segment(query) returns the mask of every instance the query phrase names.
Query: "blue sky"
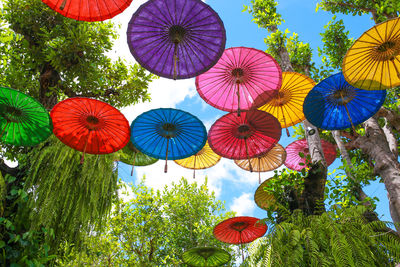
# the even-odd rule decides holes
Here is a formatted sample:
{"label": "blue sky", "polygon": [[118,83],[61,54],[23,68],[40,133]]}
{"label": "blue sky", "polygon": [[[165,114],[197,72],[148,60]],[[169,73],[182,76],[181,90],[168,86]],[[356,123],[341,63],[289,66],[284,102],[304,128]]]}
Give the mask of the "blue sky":
{"label": "blue sky", "polygon": [[[254,216],[261,218],[265,217],[265,212],[257,207],[253,200],[254,193],[258,185],[258,174],[243,171],[230,160],[222,159],[220,163],[209,169],[196,172],[196,181],[202,183],[207,175],[209,187],[215,191],[217,198],[226,202],[226,208],[236,211],[240,215]],[[176,81],[160,78],[151,83],[149,91],[153,100],[149,103],[142,103],[122,110],[130,122],[137,116],[143,112],[154,108],[165,107],[177,108],[190,112],[202,120],[208,129],[214,121],[225,113],[214,108],[205,103],[197,94],[194,83],[194,79]],[[288,29],[299,34],[300,39],[304,42],[309,42],[314,51],[313,61],[320,64],[317,51],[317,47],[322,45],[320,35],[328,21],[332,18],[332,14],[320,10],[316,14],[315,9],[317,1],[284,0],[279,2],[278,10],[286,22],[279,28],[283,30]],[[227,38],[226,48],[238,46],[252,47],[262,50],[266,49],[263,39],[268,35],[267,31],[260,28],[250,20],[252,15],[242,12],[243,6],[251,1],[237,0],[207,0],[206,2],[219,14],[226,28]],[[135,167],[134,176],[130,176],[131,166],[119,162],[119,174],[123,181],[137,183],[141,177],[146,176],[146,184],[156,189],[160,189],[174,181],[178,181],[182,176],[186,177],[189,181],[193,180],[191,170],[184,169],[170,160],[168,173],[164,175],[163,168],[164,161],[160,161],[154,165],[146,167]],[[121,25],[120,31],[121,36],[111,54],[125,58],[129,63],[134,63],[134,58],[130,54],[126,41],[126,26],[134,12],[145,0],[136,1],[124,12],[113,20]],[[350,32],[350,36],[356,38],[374,24],[368,17],[337,16],[337,17],[343,19]],[[386,193],[383,185],[376,182],[364,189],[370,197],[377,196],[382,200],[378,205],[378,213],[383,216],[382,220],[391,220],[388,208]],[[280,143],[285,147],[295,139],[287,137],[283,130]],[[262,180],[267,179],[273,175],[269,173],[262,173]],[[340,163],[338,158],[330,169],[337,167]]]}

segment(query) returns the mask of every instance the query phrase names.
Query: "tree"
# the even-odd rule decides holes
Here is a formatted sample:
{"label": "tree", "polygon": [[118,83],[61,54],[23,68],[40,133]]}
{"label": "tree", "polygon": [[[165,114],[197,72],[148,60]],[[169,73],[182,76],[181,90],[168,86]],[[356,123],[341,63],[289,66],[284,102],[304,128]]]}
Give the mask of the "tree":
{"label": "tree", "polygon": [[229,217],[235,216],[232,212],[225,212],[224,203],[216,200],[214,193],[210,193],[206,182],[200,186],[196,183],[189,184],[187,180],[183,178],[178,183],[166,186],[163,191],[155,191],[145,186],[142,181],[139,185],[132,187],[132,199],[126,202],[121,201],[116,205],[111,217],[108,221],[106,230],[100,233],[89,233],[86,241],[87,249],[83,252],[69,248],[66,249],[72,252],[61,264],[68,265],[94,264],[100,266],[112,266],[120,264],[124,266],[151,266],[170,265],[179,266],[183,264],[181,257],[184,251],[194,247],[203,246],[214,246],[226,249],[231,253],[234,253],[228,244],[224,244],[213,238],[212,229],[217,223]]}

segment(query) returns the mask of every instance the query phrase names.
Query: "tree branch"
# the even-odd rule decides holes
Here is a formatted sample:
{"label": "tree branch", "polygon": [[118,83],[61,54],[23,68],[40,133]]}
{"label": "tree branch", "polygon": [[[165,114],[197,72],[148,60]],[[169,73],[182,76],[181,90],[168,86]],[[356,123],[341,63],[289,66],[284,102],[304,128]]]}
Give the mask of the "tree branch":
{"label": "tree branch", "polygon": [[392,126],[400,133],[400,114],[397,113],[391,110],[384,107],[381,107],[377,114],[378,117],[383,117],[387,119],[387,120],[390,124]]}

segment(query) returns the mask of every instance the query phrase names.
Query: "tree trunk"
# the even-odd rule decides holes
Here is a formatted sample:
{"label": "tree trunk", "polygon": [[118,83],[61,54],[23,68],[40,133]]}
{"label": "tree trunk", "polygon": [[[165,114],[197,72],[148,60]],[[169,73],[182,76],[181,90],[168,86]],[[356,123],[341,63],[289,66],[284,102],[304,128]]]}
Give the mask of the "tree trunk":
{"label": "tree trunk", "polygon": [[388,193],[392,219],[394,223],[399,223],[400,205],[400,168],[396,157],[392,153],[383,131],[380,127],[374,116],[365,122],[364,124],[366,135],[358,137],[355,144],[361,149],[363,153],[367,154],[374,163],[375,161],[374,172],[382,178]]}
{"label": "tree trunk", "polygon": [[57,94],[49,90],[49,87],[53,87],[57,85],[60,80],[60,76],[59,74],[50,63],[45,63],[42,69],[39,79],[40,83],[39,96],[39,100],[42,105],[48,110],[51,110],[58,101],[57,98]]}

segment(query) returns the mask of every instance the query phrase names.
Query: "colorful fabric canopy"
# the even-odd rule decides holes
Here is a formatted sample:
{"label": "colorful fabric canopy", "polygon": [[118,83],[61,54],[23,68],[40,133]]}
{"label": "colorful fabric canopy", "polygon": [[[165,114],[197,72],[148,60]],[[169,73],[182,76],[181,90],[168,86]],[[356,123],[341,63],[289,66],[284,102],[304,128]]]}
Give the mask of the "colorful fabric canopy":
{"label": "colorful fabric canopy", "polygon": [[256,190],[256,191],[254,195],[254,200],[257,206],[262,209],[267,210],[271,207],[274,207],[274,211],[276,209],[275,205],[276,201],[274,195],[264,190],[265,187],[269,187],[271,183],[273,181],[272,179],[268,179],[259,185],[259,186]]}
{"label": "colorful fabric canopy", "polygon": [[376,91],[358,89],[348,84],[344,78],[342,73],[337,73],[325,79],[319,83],[310,91],[305,100],[303,108],[305,116],[310,123],[320,128],[330,130],[338,130],[353,127],[363,122],[375,114],[381,107],[385,100],[386,94],[386,90],[374,90]]}
{"label": "colorful fabric canopy", "polygon": [[395,18],[376,25],[361,35],[354,43],[347,53],[343,60],[342,68],[346,81],[355,87],[367,90],[383,90],[400,86],[400,18]]}
{"label": "colorful fabric canopy", "polygon": [[196,77],[196,85],[199,95],[209,104],[218,109],[230,112],[245,111],[257,108],[268,102],[280,87],[282,74],[279,65],[273,57],[260,50],[243,47],[235,47],[226,49],[219,61],[208,71]]}
{"label": "colorful fabric canopy", "polygon": [[215,165],[220,161],[221,157],[217,154],[209,147],[208,142],[204,145],[204,146],[200,151],[193,155],[187,158],[179,160],[175,160],[175,163],[185,168],[192,169],[194,170],[194,172],[193,176],[195,177],[195,170],[201,169],[204,169],[209,168]]}
{"label": "colorful fabric canopy", "polygon": [[[131,129],[131,140],[134,146],[144,153],[152,157],[160,159],[181,159],[186,158],[198,152],[205,145],[207,137],[207,133],[203,124],[198,118],[187,112],[180,110],[168,108],[160,108],[151,110],[141,114],[132,122]],[[168,170],[166,164],[165,172]]]}
{"label": "colorful fabric canopy", "polygon": [[34,146],[46,140],[52,134],[52,124],[49,114],[43,106],[35,99],[19,91],[9,88],[0,86],[0,138],[1,142],[18,146]]}
{"label": "colorful fabric canopy", "polygon": [[131,4],[132,0],[84,0],[86,1],[78,0],[43,0],[41,1],[50,7],[50,8],[64,16],[70,18],[81,21],[101,21],[112,18],[122,12]]}
{"label": "colorful fabric canopy", "polygon": [[182,258],[185,263],[191,266],[200,267],[210,267],[219,266],[223,265],[227,263],[231,260],[231,255],[223,249],[211,247],[199,247],[197,248],[193,248],[183,253]]}
{"label": "colorful fabric canopy", "polygon": [[259,108],[259,110],[265,111],[276,117],[280,122],[282,128],[286,128],[287,134],[289,137],[289,133],[287,128],[301,122],[305,119],[303,112],[303,103],[305,98],[311,89],[315,86],[315,82],[308,77],[302,74],[294,72],[282,72],[282,85],[280,88],[266,104]]}
{"label": "colorful fabric canopy", "polygon": [[209,144],[214,152],[223,157],[234,159],[249,159],[261,155],[272,149],[279,140],[281,136],[281,129],[280,124],[277,119],[268,113],[254,109],[253,111],[243,112],[242,116],[238,117],[236,113],[229,113],[218,119],[211,127],[208,137]]}
{"label": "colorful fabric canopy", "polygon": [[260,172],[266,172],[274,170],[280,167],[285,162],[286,158],[286,151],[281,145],[277,143],[274,147],[263,155],[258,156],[250,159],[250,163],[248,160],[236,160],[234,161],[236,165],[245,170],[250,171],[250,164],[251,164],[253,171],[259,172],[259,181],[261,184]]}
{"label": "colorful fabric canopy", "polygon": [[133,175],[134,166],[147,166],[153,164],[159,160],[151,157],[150,157],[136,149],[130,140],[127,145],[122,149],[119,152],[119,161],[129,165],[132,165],[132,170],[131,175]]}
{"label": "colorful fabric canopy", "polygon": [[81,97],[76,97],[64,100],[55,105],[50,114],[54,127],[53,132],[60,141],[76,150],[91,154],[107,154],[115,152],[123,148],[129,142],[130,132],[129,124],[127,120],[121,112],[108,104],[99,100]]}
{"label": "colorful fabric canopy", "polygon": [[157,75],[163,77],[177,79],[182,79],[194,77],[204,72],[213,66],[221,56],[225,48],[226,36],[224,25],[217,13],[206,4],[200,0],[176,0],[172,1],[158,0],[149,0],[140,7],[133,15],[129,23],[127,33],[128,44],[132,54],[135,58],[144,68]]}
{"label": "colorful fabric canopy", "polygon": [[[306,139],[301,139],[289,144],[286,148],[287,157],[285,162],[285,166],[293,170],[300,171],[308,166],[308,162],[306,162],[306,156],[310,154],[308,146]],[[328,166],[333,163],[336,158],[336,146],[331,143],[322,139],[321,140],[321,144],[325,159]],[[300,157],[299,153],[303,153],[304,157]]]}

